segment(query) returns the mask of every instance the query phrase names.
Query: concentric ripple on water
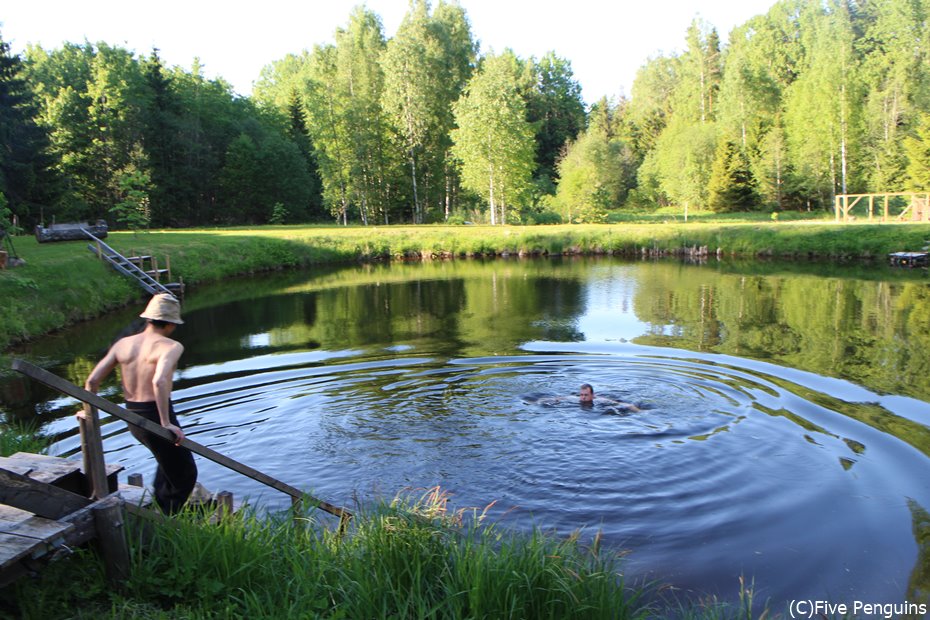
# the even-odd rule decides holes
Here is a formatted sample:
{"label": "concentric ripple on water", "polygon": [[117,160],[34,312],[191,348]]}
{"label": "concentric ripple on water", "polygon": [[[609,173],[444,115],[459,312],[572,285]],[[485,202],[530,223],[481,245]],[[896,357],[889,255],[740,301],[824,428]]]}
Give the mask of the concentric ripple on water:
{"label": "concentric ripple on water", "polygon": [[[596,264],[588,280],[549,282],[537,273],[531,300],[522,306],[515,292],[520,273],[459,280],[369,285],[352,312],[352,295],[336,287],[332,293],[289,291],[278,300],[289,309],[287,321],[276,327],[252,300],[222,307],[233,325],[248,324],[237,349],[212,340],[216,310],[189,313],[185,360],[175,382],[175,405],[191,438],[331,502],[351,506],[392,498],[399,490],[443,487],[456,508],[488,506],[491,518],[516,529],[539,527],[565,536],[581,528],[583,541],[601,530],[603,543],[629,552],[624,565],[630,575],[667,581],[686,591],[733,597],[741,575],[756,582],[757,596],[778,601],[802,598],[899,602],[923,588],[918,565],[930,560],[918,541],[927,531],[930,485],[927,481],[930,405],[906,394],[882,393],[840,378],[828,367],[815,373],[786,366],[784,356],[819,353],[777,321],[778,345],[750,359],[725,352],[737,329],[717,315],[713,333],[702,316],[693,349],[672,346],[690,336],[675,316],[656,324],[656,299],[675,300],[671,294],[641,297],[629,266],[612,267],[600,275]],[[199,459],[202,481],[273,509],[287,506],[289,498]],[[117,421],[105,424],[107,458],[151,478],[154,462]],[[603,403],[585,409],[572,397],[584,381],[593,384],[598,395],[640,406],[637,414]],[[69,436],[55,446],[57,453],[75,452],[78,439]],[[762,326],[755,344],[777,330]],[[651,271],[651,284],[666,272]],[[778,305],[759,303],[768,314]],[[488,297],[477,305],[475,290]]]}

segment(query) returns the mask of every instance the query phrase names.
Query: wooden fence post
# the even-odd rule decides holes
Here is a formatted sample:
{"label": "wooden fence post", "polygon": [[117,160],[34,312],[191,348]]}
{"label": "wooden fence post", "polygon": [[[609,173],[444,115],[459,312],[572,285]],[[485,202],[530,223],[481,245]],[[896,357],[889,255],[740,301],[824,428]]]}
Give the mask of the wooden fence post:
{"label": "wooden fence post", "polygon": [[233,494],[228,491],[222,491],[216,495],[216,505],[214,515],[214,521],[219,522],[227,518],[233,514]]}
{"label": "wooden fence post", "polygon": [[125,534],[125,514],[122,502],[117,502],[110,505],[95,506],[92,510],[99,549],[104,560],[107,580],[111,586],[119,588],[129,575],[130,569],[130,556]]}
{"label": "wooden fence post", "polygon": [[90,483],[91,496],[97,499],[101,499],[109,494],[108,484],[97,408],[84,403],[84,416],[79,422],[83,459],[84,473]]}

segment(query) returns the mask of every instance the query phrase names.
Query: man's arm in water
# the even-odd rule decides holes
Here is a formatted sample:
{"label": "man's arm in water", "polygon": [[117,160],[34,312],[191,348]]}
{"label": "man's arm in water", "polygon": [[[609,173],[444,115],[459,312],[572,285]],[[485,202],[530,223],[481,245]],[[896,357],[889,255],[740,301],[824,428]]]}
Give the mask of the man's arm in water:
{"label": "man's arm in water", "polygon": [[628,403],[609,398],[598,396],[594,397],[597,402],[609,405],[617,406],[622,407],[632,412],[637,412],[641,411],[637,406],[631,403]]}

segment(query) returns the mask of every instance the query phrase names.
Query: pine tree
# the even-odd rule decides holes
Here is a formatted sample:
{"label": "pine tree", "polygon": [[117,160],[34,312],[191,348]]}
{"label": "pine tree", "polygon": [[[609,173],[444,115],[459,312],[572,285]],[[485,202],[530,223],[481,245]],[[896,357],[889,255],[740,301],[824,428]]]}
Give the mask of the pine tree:
{"label": "pine tree", "polygon": [[728,140],[721,140],[718,144],[708,184],[708,207],[715,212],[750,210],[755,204],[757,199],[753,184],[748,160],[734,143]]}
{"label": "pine tree", "polygon": [[8,211],[18,218],[21,227],[30,228],[39,221],[43,208],[53,206],[59,198],[61,190],[55,167],[56,159],[51,153],[49,135],[36,121],[39,112],[30,89],[22,75],[23,64],[19,56],[12,55],[8,44],[0,36],[0,193],[4,194]]}
{"label": "pine tree", "polygon": [[904,144],[908,157],[907,170],[909,190],[917,191],[930,191],[930,114],[924,112],[921,116],[914,135],[906,138]]}
{"label": "pine tree", "polygon": [[[301,97],[295,87],[291,92],[288,108],[288,115],[289,123],[287,132],[288,136],[297,147],[306,163],[307,171],[310,177],[311,185],[308,189],[310,194],[310,202],[306,215],[312,219],[320,218],[325,215],[323,210],[322,187],[317,159],[309,135],[306,119],[306,111]],[[299,217],[303,214],[291,214]]]}

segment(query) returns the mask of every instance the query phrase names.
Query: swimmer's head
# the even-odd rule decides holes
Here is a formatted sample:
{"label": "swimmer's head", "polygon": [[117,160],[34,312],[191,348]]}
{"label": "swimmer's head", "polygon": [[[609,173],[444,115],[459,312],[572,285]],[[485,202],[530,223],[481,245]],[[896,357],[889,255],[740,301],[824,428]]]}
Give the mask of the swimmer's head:
{"label": "swimmer's head", "polygon": [[579,393],[579,399],[581,403],[593,403],[594,399],[594,392],[593,388],[590,384],[586,383],[581,385]]}

